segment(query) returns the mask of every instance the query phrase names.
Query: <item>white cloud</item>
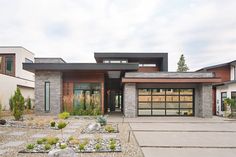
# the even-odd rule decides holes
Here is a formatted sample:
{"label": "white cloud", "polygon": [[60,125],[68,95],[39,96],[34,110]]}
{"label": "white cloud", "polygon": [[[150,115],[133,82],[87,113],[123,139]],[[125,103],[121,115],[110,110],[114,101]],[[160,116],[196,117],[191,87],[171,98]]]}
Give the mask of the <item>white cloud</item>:
{"label": "white cloud", "polygon": [[205,66],[221,63],[236,59],[236,15],[235,11],[236,5],[236,0],[223,1],[219,0],[192,0],[188,1],[168,0],[101,0],[97,1],[93,0],[42,0],[38,1],[34,0],[24,0],[18,1],[0,0],[0,45],[21,45],[34,52],[37,57],[53,56],[54,57],[61,57],[70,62],[94,62],[93,55],[93,51],[113,51],[117,52],[121,51],[156,52],[169,52],[169,69],[172,71],[176,70],[176,64],[181,53],[185,54],[187,62],[192,71]]}

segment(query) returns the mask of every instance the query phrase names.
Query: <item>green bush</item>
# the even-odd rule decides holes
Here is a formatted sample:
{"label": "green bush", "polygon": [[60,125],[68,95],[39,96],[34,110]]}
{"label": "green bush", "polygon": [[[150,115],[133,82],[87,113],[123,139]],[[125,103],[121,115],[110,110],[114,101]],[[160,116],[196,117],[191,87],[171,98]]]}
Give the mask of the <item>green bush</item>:
{"label": "green bush", "polygon": [[25,147],[29,150],[30,150],[34,149],[35,145],[33,144],[29,144]]}
{"label": "green bush", "polygon": [[56,144],[59,140],[59,138],[53,137],[48,137],[47,140],[47,144],[52,145]]}
{"label": "green bush", "polygon": [[110,125],[106,125],[108,126],[105,126],[105,130],[110,133],[112,133],[116,130]]}
{"label": "green bush", "polygon": [[45,150],[50,150],[51,149],[51,145],[50,144],[46,144],[44,147]]}
{"label": "green bush", "polygon": [[116,144],[116,140],[112,138],[111,137],[110,142],[111,146],[112,144]]}
{"label": "green bush", "polygon": [[56,123],[57,122],[54,121],[50,122],[50,126],[53,127],[57,126],[56,125]]}
{"label": "green bush", "polygon": [[110,144],[109,148],[113,151],[115,150],[116,146],[116,144]]}
{"label": "green bush", "polygon": [[68,124],[62,121],[61,121],[59,122],[58,123],[58,129],[62,129],[66,127],[67,125]]}
{"label": "green bush", "polygon": [[61,113],[57,116],[61,119],[68,119],[70,117],[70,113],[68,112],[63,112]]}
{"label": "green bush", "polygon": [[32,107],[31,98],[29,98],[27,99],[27,103],[26,106],[27,104],[27,109],[32,109]]}
{"label": "green bush", "polygon": [[82,143],[80,144],[79,145],[79,149],[80,151],[85,150],[85,145],[86,144]]}
{"label": "green bush", "polygon": [[13,115],[15,118],[15,120],[20,120],[22,117],[24,109],[24,98],[21,93],[20,89],[17,87],[17,91],[16,89],[14,96],[13,97]]}
{"label": "green bush", "polygon": [[65,149],[67,146],[65,143],[64,144],[60,144],[60,149]]}
{"label": "green bush", "polygon": [[102,144],[98,143],[95,145],[95,149],[98,150],[100,150],[102,146],[100,145]]}
{"label": "green bush", "polygon": [[74,140],[74,138],[75,137],[71,136],[67,139],[70,141]]}
{"label": "green bush", "polygon": [[37,140],[37,144],[43,144],[43,139],[41,138]]}
{"label": "green bush", "polygon": [[107,120],[106,117],[102,116],[100,116],[97,118],[97,122],[101,124],[101,126],[103,126],[107,124]]}
{"label": "green bush", "polygon": [[10,111],[13,111],[13,96],[11,96],[9,100]]}

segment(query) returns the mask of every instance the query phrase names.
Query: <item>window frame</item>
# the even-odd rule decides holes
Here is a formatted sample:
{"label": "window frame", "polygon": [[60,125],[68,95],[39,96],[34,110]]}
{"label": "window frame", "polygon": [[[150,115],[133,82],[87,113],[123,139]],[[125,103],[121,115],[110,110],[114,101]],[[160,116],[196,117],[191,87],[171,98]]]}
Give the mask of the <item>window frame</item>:
{"label": "window frame", "polygon": [[[50,81],[45,81],[44,86],[44,111],[46,112],[50,112],[51,108],[50,103]],[[48,100],[49,98],[48,103],[49,103],[48,106],[48,111],[47,108],[47,95],[46,97],[47,91],[47,87],[46,89],[47,85],[48,83],[48,90],[49,88],[48,95]]]}

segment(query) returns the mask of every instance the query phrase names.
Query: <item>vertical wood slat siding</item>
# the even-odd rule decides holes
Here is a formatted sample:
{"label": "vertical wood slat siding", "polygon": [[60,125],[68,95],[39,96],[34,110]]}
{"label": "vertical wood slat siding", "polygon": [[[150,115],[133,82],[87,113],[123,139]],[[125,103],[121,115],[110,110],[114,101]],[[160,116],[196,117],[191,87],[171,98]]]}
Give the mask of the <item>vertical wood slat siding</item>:
{"label": "vertical wood slat siding", "polygon": [[[101,110],[103,114],[104,112],[104,73],[97,73],[92,72],[88,73],[84,72],[68,72],[63,74],[63,97],[65,104],[64,103],[64,108],[69,112],[73,111],[73,97],[74,83],[100,83],[101,85]],[[68,87],[68,92],[67,90]]]}

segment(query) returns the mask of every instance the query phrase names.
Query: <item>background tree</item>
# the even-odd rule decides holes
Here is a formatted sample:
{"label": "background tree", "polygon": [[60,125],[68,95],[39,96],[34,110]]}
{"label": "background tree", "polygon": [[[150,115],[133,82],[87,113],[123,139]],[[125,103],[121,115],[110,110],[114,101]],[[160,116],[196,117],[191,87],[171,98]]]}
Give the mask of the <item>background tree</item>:
{"label": "background tree", "polygon": [[187,72],[189,69],[186,63],[185,62],[185,58],[183,54],[182,54],[180,58],[178,64],[177,62],[178,67],[177,72]]}

